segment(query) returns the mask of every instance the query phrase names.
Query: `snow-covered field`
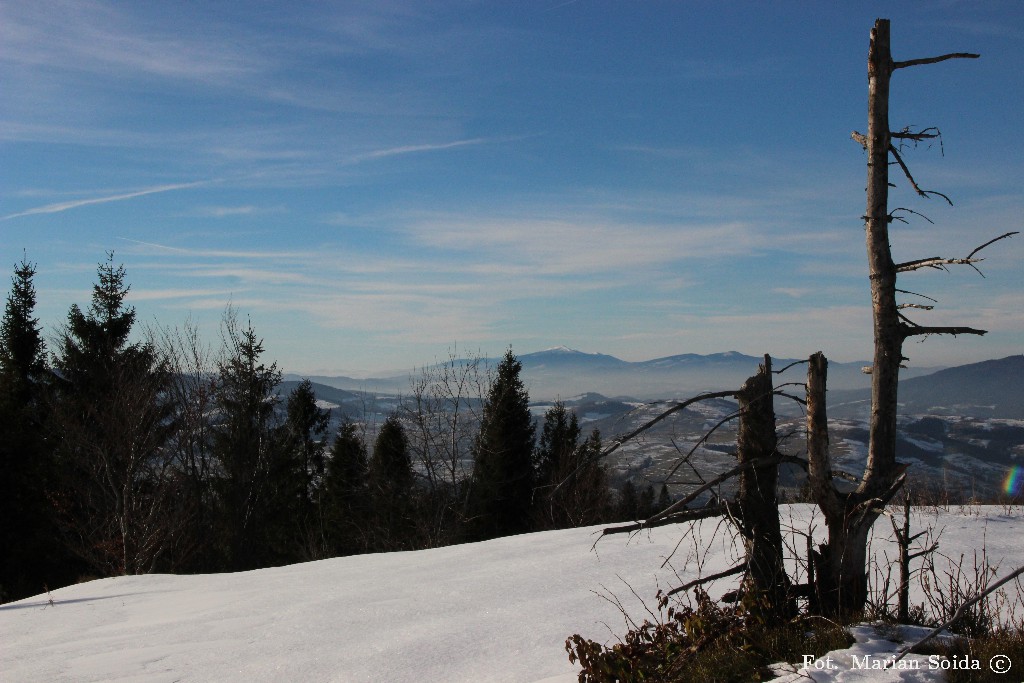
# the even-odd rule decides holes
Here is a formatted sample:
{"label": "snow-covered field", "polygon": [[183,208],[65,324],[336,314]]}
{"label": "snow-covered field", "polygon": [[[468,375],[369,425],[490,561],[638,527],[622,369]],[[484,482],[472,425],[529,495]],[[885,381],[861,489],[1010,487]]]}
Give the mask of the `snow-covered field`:
{"label": "snow-covered field", "polygon": [[[604,642],[624,633],[623,616],[608,598],[615,597],[638,620],[647,615],[633,591],[653,608],[658,587],[672,587],[679,580],[670,567],[660,567],[682,536],[685,527],[665,527],[649,534],[606,537],[592,550],[598,528],[540,533],[426,551],[349,557],[236,574],[188,576],[151,575],[114,578],[67,587],[42,596],[0,606],[0,681],[499,681],[569,683],[577,678],[564,650],[565,637],[577,633]],[[1024,563],[1024,513],[999,507],[916,514],[915,531],[929,525],[942,530],[939,549],[948,555],[971,554],[985,542],[989,562],[1001,566],[1000,575]],[[795,674],[790,680],[815,681],[937,680],[925,656],[918,672],[854,669],[851,654],[874,653],[880,659],[900,647],[865,627],[856,631],[862,642],[850,651],[831,654],[833,667]],[[725,569],[735,558],[722,538],[713,538],[708,523],[682,542],[671,564],[684,579]],[[785,511],[798,528],[807,529],[811,507],[797,505]],[[692,558],[695,538],[710,550],[700,571]],[[893,558],[893,547],[876,539],[874,549]],[[892,534],[886,519],[875,525],[880,539]],[[710,592],[721,593],[729,579]]]}

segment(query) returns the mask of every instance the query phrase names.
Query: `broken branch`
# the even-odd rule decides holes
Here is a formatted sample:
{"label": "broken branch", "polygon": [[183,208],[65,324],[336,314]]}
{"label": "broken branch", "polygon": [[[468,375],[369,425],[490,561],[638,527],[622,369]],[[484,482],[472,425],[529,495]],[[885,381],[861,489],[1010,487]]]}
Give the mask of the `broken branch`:
{"label": "broken branch", "polygon": [[672,589],[659,597],[664,599],[699,585],[730,576],[742,573],[746,571],[748,563],[744,562],[731,568],[718,573],[695,579],[681,586]]}
{"label": "broken branch", "polygon": [[911,325],[902,324],[901,331],[905,339],[912,336],[924,336],[936,334],[956,336],[962,334],[971,334],[979,336],[984,336],[988,331],[969,327],[934,327],[920,326],[915,324]]}
{"label": "broken branch", "polygon": [[[972,265],[985,259],[973,257],[980,251],[998,241],[1020,233],[1018,231],[1011,231],[990,240],[974,249],[965,258],[952,258],[932,257],[896,264],[896,272],[907,272],[924,268],[935,268],[939,269],[946,265]],[[912,292],[905,292],[901,290],[896,290],[909,294],[915,294]]]}
{"label": "broken branch", "polygon": [[726,511],[724,506],[714,504],[690,510],[683,510],[662,518],[639,521],[626,525],[606,528],[602,530],[601,536],[623,533],[632,533],[638,531],[690,521],[694,521],[723,515]]}
{"label": "broken branch", "polygon": [[923,140],[941,138],[941,133],[938,128],[934,127],[926,128],[918,132],[910,132],[909,127],[897,132],[890,132],[890,137],[896,139],[906,139],[918,142]]}
{"label": "broken branch", "polygon": [[1012,236],[1020,233],[1017,231],[1012,231],[1006,233],[987,242],[981,245],[972,251],[966,258],[969,259],[973,257],[977,252],[998,241]]}
{"label": "broken branch", "polygon": [[932,64],[937,63],[951,59],[975,59],[980,58],[980,54],[972,53],[950,53],[939,56],[892,62],[891,67],[892,71],[903,68],[921,65]]}
{"label": "broken branch", "polygon": [[927,198],[934,195],[944,198],[951,207],[953,204],[949,197],[942,193],[935,191],[926,191],[921,189],[917,184],[904,161],[895,147],[890,143],[889,150],[903,171],[906,177],[918,195]]}
{"label": "broken branch", "polygon": [[704,393],[676,404],[636,429],[615,439],[610,446],[603,450],[595,456],[586,458],[564,479],[553,489],[551,495],[557,494],[567,482],[571,480],[586,466],[609,455],[620,448],[624,443],[653,427],[657,423],[699,401],[717,398],[729,398],[735,396],[736,391],[721,391]]}
{"label": "broken branch", "polygon": [[1024,573],[1024,566],[1018,568],[989,587],[974,598],[963,603],[959,607],[950,619],[936,627],[923,638],[912,644],[905,647],[900,650],[900,654],[891,661],[895,662],[899,661],[914,649],[920,646],[951,625],[963,616],[965,611],[1008,582]]}

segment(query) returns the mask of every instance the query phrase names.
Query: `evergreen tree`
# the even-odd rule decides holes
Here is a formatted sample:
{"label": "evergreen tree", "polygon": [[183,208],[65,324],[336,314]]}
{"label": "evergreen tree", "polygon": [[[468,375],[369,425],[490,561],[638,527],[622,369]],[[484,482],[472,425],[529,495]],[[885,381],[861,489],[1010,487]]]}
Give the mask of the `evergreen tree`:
{"label": "evergreen tree", "polygon": [[571,481],[566,493],[571,503],[568,507],[567,521],[571,526],[585,526],[609,520],[612,515],[612,503],[606,468],[599,459],[603,449],[600,432],[596,429],[575,449],[570,465]]}
{"label": "evergreen tree", "polygon": [[655,501],[655,495],[653,485],[648,485],[648,487],[641,493],[638,506],[637,519],[647,519],[652,515]]}
{"label": "evergreen tree", "polygon": [[303,474],[303,496],[308,501],[312,500],[313,493],[319,486],[325,471],[325,455],[327,448],[326,436],[328,431],[330,419],[330,410],[321,409],[317,404],[315,392],[309,379],[303,379],[301,383],[289,394],[286,405],[285,437],[286,445],[292,457],[298,464],[296,469]]}
{"label": "evergreen tree", "polygon": [[555,480],[563,466],[577,448],[581,432],[576,412],[567,410],[561,401],[557,401],[546,413],[535,460],[536,481],[540,487],[549,487],[559,484]]}
{"label": "evergreen tree", "polygon": [[45,347],[38,319],[34,317],[36,302],[36,293],[33,279],[36,273],[35,267],[24,259],[15,268],[11,291],[6,302],[4,317],[0,324],[0,378],[3,382],[5,393],[18,404],[25,405],[34,401],[37,397],[32,385],[41,381],[46,368]]}
{"label": "evergreen tree", "polygon": [[474,537],[480,539],[492,538],[529,531],[534,480],[533,473],[533,455],[535,443],[535,425],[529,407],[529,397],[520,377],[522,365],[509,349],[499,365],[484,406],[479,434],[474,445],[474,468],[472,478],[471,509],[475,519]]}
{"label": "evergreen tree", "polygon": [[635,486],[632,481],[627,479],[621,487],[617,511],[617,516],[620,521],[631,521],[640,519],[639,510],[639,497]]}
{"label": "evergreen tree", "polygon": [[270,488],[268,506],[274,510],[268,521],[271,547],[280,562],[322,558],[325,554],[316,527],[314,508],[314,497],[324,475],[326,443],[330,412],[317,406],[315,393],[309,380],[305,378],[288,396],[286,404],[286,420],[281,429],[281,447],[275,450],[275,458],[267,481]]}
{"label": "evergreen tree", "polygon": [[407,436],[398,416],[392,415],[386,419],[377,436],[368,469],[369,488],[374,512],[374,532],[379,535],[378,548],[388,550],[406,548],[412,540],[411,527],[412,497],[414,480]]}
{"label": "evergreen tree", "polygon": [[369,514],[367,485],[368,467],[367,447],[357,425],[346,421],[339,428],[326,465],[320,499],[320,507],[325,543],[330,555],[350,555],[365,551],[368,547],[369,530],[368,523]]}
{"label": "evergreen tree", "polygon": [[3,318],[0,322],[0,549],[0,602],[23,597],[41,592],[47,583],[57,585],[70,578],[60,572],[60,549],[53,541],[56,535],[51,523],[45,491],[53,474],[52,462],[42,437],[42,426],[44,419],[43,389],[45,380],[45,346],[35,313],[36,297],[34,283],[35,267],[24,259],[15,268]]}
{"label": "evergreen tree", "polygon": [[535,498],[537,505],[537,523],[540,528],[549,529],[581,526],[601,522],[608,516],[609,494],[605,469],[597,460],[602,450],[599,431],[595,430],[583,443],[578,442],[581,432],[576,414],[559,401],[546,413],[536,457],[537,492]]}
{"label": "evergreen tree", "polygon": [[213,436],[213,451],[220,465],[220,475],[216,484],[221,506],[222,546],[225,568],[231,570],[249,569],[275,563],[268,547],[267,520],[272,516],[270,477],[279,445],[275,408],[280,399],[276,391],[282,379],[275,362],[267,366],[260,360],[265,348],[250,323],[245,330],[239,330],[233,312],[229,310],[224,320],[226,356],[219,364],[215,401],[219,420]]}
{"label": "evergreen tree", "polygon": [[84,312],[74,303],[70,309],[66,328],[60,339],[60,348],[53,362],[65,386],[73,386],[81,393],[92,392],[99,396],[109,392],[117,369],[124,367],[151,367],[155,360],[152,345],[138,343],[129,345],[128,340],[135,321],[135,309],[123,303],[131,287],[125,283],[125,271],[123,266],[114,267],[112,251],[106,263],[98,264],[98,281],[93,287],[92,299],[88,311]]}
{"label": "evergreen tree", "polygon": [[54,359],[56,373],[55,398],[49,415],[58,455],[61,479],[52,496],[66,542],[96,571],[104,575],[152,571],[163,557],[170,555],[177,538],[173,515],[168,514],[173,502],[174,477],[165,448],[171,410],[166,394],[170,373],[150,343],[128,343],[136,311],[124,303],[128,290],[123,266],[114,267],[112,252],[100,266],[90,305],[86,313],[73,304]]}
{"label": "evergreen tree", "polygon": [[673,502],[666,484],[663,483],[659,493],[657,503],[654,512],[661,512],[670,506]]}

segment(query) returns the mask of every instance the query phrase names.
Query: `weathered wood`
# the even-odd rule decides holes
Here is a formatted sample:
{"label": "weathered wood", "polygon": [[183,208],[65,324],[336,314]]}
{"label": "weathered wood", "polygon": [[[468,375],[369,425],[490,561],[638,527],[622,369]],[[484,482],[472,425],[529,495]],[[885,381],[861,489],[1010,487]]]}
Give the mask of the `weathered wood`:
{"label": "weathered wood", "polygon": [[890,22],[879,18],[871,32],[868,65],[869,84],[867,149],[868,153],[867,206],[865,217],[866,239],[873,316],[874,350],[867,466],[858,492],[869,496],[885,489],[892,480],[895,463],[898,374],[902,356],[902,336],[896,297],[897,268],[891,257],[888,226],[889,154],[891,147],[889,119],[889,92],[893,63],[890,46]]}
{"label": "weathered wood", "polygon": [[827,359],[820,351],[810,357],[808,364],[806,398],[807,445],[808,461],[808,479],[811,495],[822,510],[827,520],[835,520],[842,516],[842,504],[832,482],[833,475],[829,453],[829,440],[826,405]]}
{"label": "weathered wood", "polygon": [[[790,583],[783,561],[783,550],[777,498],[778,463],[763,466],[745,467],[741,472],[736,500],[740,530],[744,540],[747,573],[742,587],[747,609],[753,610],[765,617],[781,617],[791,615],[796,609],[789,592]],[[772,383],[771,357],[766,354],[757,374],[747,379],[737,394],[741,414],[737,440],[739,465],[771,459],[777,448],[776,421],[773,404],[774,391]]]}

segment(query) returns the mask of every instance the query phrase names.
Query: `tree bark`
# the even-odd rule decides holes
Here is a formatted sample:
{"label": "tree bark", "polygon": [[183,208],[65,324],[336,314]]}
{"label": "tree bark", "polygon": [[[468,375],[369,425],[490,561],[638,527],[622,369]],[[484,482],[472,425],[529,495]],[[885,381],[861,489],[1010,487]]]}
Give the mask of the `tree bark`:
{"label": "tree bark", "polygon": [[871,33],[868,64],[869,88],[867,149],[868,157],[866,240],[873,315],[874,344],[869,445],[866,469],[858,493],[869,496],[876,495],[887,488],[894,478],[896,441],[897,393],[903,338],[896,298],[897,268],[891,257],[888,227],[889,154],[891,141],[888,112],[890,79],[893,69],[890,45],[890,25],[887,19],[878,19]]}
{"label": "tree bark", "polygon": [[[796,609],[790,594],[790,583],[783,563],[782,542],[777,497],[778,463],[768,465],[747,467],[741,471],[737,498],[738,516],[746,553],[747,575],[742,590],[747,608],[765,618],[790,616]],[[747,379],[737,394],[741,415],[737,440],[739,464],[744,465],[760,459],[771,459],[776,453],[777,443],[770,356],[766,354],[757,374]]]}
{"label": "tree bark", "polygon": [[811,357],[808,372],[808,451],[810,484],[815,499],[825,515],[829,538],[810,558],[813,568],[812,610],[831,616],[849,615],[862,609],[867,597],[867,536],[881,506],[898,475],[896,461],[897,389],[904,337],[896,297],[897,267],[891,256],[888,229],[888,170],[891,139],[888,117],[889,84],[894,62],[891,57],[888,20],[878,18],[871,32],[868,64],[869,86],[868,135],[860,140],[868,152],[867,206],[864,218],[873,318],[874,348],[868,457],[859,487],[853,493],[841,494],[832,485],[825,406],[826,359],[819,353]]}

